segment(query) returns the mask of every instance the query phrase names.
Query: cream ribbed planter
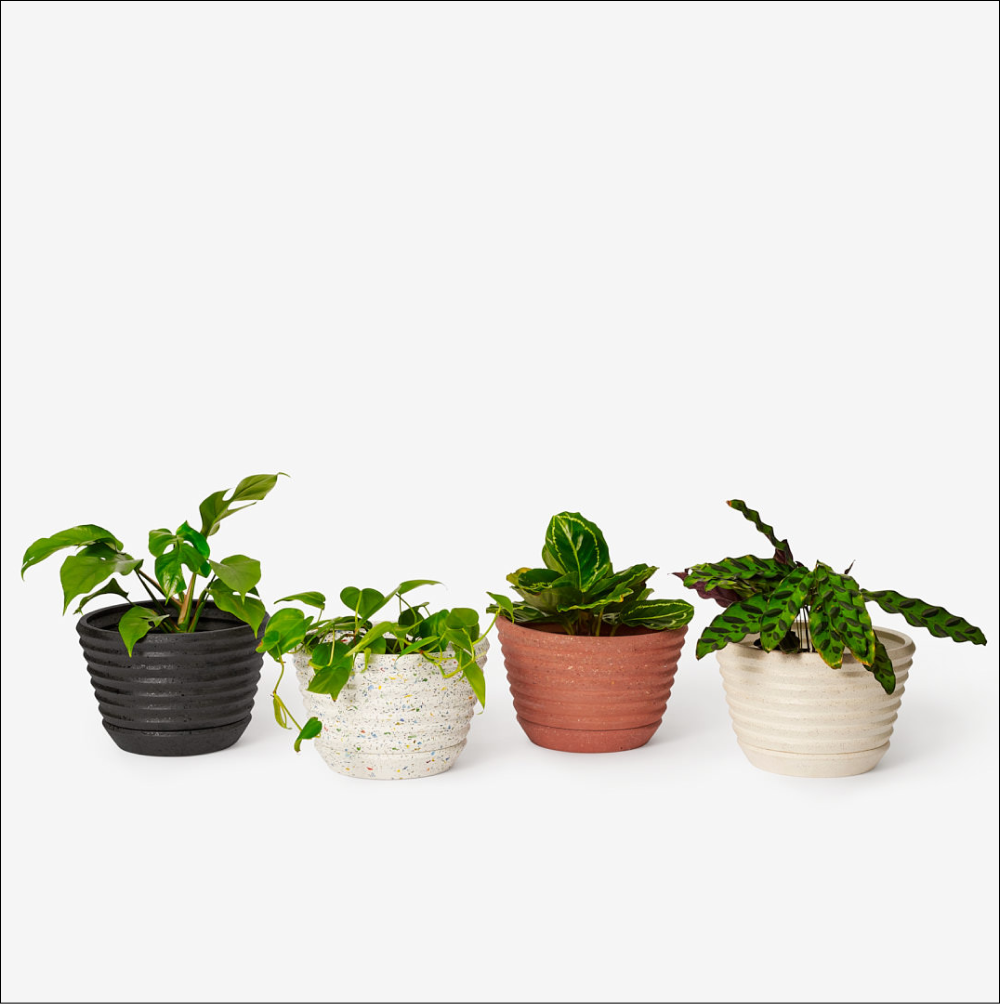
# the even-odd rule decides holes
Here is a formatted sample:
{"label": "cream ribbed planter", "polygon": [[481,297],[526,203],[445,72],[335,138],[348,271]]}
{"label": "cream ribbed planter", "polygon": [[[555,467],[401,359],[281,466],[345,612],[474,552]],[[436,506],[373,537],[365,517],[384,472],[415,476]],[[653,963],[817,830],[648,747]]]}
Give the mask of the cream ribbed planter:
{"label": "cream ribbed planter", "polygon": [[873,768],[887,751],[915,647],[909,636],[884,628],[875,628],[893,663],[896,679],[894,694],[888,695],[869,672],[847,652],[840,670],[831,669],[817,653],[767,653],[753,645],[754,635],[717,652],[732,721],[740,745],[752,765],[771,772],[800,777],[840,777],[863,773]]}
{"label": "cream ribbed planter", "polygon": [[[328,695],[313,694],[306,689],[314,673],[304,652],[298,652],[294,660],[306,711],[320,719],[323,729],[314,744],[326,763],[336,772],[353,777],[396,780],[430,776],[450,769],[465,746],[477,698],[464,676],[444,678],[439,668],[421,655],[372,655],[365,670],[363,656],[358,656],[352,676],[335,701]],[[476,648],[478,666],[485,666],[488,642],[484,639]]]}

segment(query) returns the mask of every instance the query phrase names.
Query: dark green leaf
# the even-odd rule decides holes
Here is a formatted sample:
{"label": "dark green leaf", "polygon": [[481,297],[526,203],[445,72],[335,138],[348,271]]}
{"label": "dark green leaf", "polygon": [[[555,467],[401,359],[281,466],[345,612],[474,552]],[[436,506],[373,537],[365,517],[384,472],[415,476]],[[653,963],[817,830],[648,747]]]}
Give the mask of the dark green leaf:
{"label": "dark green leaf", "polygon": [[178,529],[178,536],[192,544],[203,558],[207,558],[210,554],[210,547],[206,538],[203,534],[192,528],[186,520]]}
{"label": "dark green leaf", "polygon": [[322,731],[322,723],[317,717],[311,717],[302,728],[299,735],[294,744],[294,750],[299,753],[301,749],[301,743],[306,740],[310,740],[319,736]]}
{"label": "dark green leaf", "polygon": [[763,596],[753,596],[732,604],[716,617],[703,631],[696,648],[696,658],[700,659],[711,652],[724,648],[727,644],[740,641],[748,635],[759,631],[766,602]]}
{"label": "dark green leaf", "polygon": [[86,546],[79,554],[68,556],[61,565],[60,576],[64,597],[64,614],[73,598],[87,593],[114,574],[126,575],[143,564],[141,559],[134,559],[129,555],[113,549],[105,543],[95,543]]}
{"label": "dark green leaf", "polygon": [[300,602],[321,609],[325,608],[326,602],[325,594],[315,591],[308,591],[284,597],[276,601],[277,603],[288,602]]}
{"label": "dark green leaf", "polygon": [[317,672],[307,686],[307,690],[312,693],[327,694],[335,701],[350,678],[353,668],[353,660],[349,658],[344,658]]}
{"label": "dark green leaf", "polygon": [[168,615],[160,615],[146,608],[133,606],[120,619],[118,629],[130,657],[132,656],[134,645],[152,629],[166,619]]}
{"label": "dark green leaf", "polygon": [[50,537],[39,538],[27,548],[22,559],[21,574],[22,578],[27,568],[41,561],[60,550],[70,547],[78,547],[96,543],[112,544],[114,549],[120,552],[124,544],[103,527],[92,524],[83,524],[69,528]]}
{"label": "dark green leaf", "polygon": [[81,613],[85,605],[98,596],[112,594],[120,596],[128,600],[128,594],[121,586],[116,579],[112,578],[102,588],[91,593],[82,599],[74,611],[74,613]]}
{"label": "dark green leaf", "polygon": [[862,595],[865,599],[876,603],[887,612],[901,614],[910,625],[926,628],[935,637],[947,637],[957,642],[969,641],[973,644],[985,645],[987,641],[982,630],[960,617],[950,613],[942,607],[932,605],[921,600],[906,597],[894,590],[864,590]]}
{"label": "dark green leaf", "polygon": [[552,517],[546,532],[543,559],[547,566],[571,575],[578,588],[585,592],[597,581],[606,575],[611,569],[608,546],[599,528],[579,513],[564,512]]}
{"label": "dark green leaf", "polygon": [[655,630],[675,630],[689,623],[693,616],[694,610],[691,604],[683,600],[656,599],[627,604],[618,615],[619,620],[623,625],[645,627]]}
{"label": "dark green leaf", "polygon": [[236,616],[241,621],[249,625],[256,636],[266,614],[264,606],[259,599],[249,596],[242,599],[220,583],[215,583],[208,591],[218,609]]}
{"label": "dark green leaf", "polygon": [[152,556],[156,557],[160,557],[168,547],[177,543],[177,534],[165,528],[160,528],[149,531],[148,548]]}
{"label": "dark green leaf", "polygon": [[258,560],[242,555],[237,554],[223,559],[219,562],[209,560],[209,565],[219,579],[227,586],[242,597],[259,582],[261,575],[261,566]]}

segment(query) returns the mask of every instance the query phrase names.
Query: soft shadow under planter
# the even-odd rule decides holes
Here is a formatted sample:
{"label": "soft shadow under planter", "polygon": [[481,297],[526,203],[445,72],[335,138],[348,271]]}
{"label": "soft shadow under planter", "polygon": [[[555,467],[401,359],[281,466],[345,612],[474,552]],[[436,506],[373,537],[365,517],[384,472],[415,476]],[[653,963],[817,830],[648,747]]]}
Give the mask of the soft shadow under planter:
{"label": "soft shadow under planter", "polygon": [[871,770],[887,751],[915,648],[913,641],[905,634],[885,628],[875,629],[892,662],[897,684],[892,694],[886,694],[874,676],[847,651],[840,669],[831,669],[817,653],[766,652],[754,645],[752,637],[729,645],[717,652],[731,718],[740,746],[752,764],[766,771],[798,777],[838,777],[855,775]]}
{"label": "soft shadow under planter", "polygon": [[130,605],[122,604],[86,614],[76,624],[106,730],[121,749],[131,753],[158,756],[185,756],[215,752],[234,745],[249,724],[263,657],[255,651],[258,641],[250,627],[212,605],[206,606],[195,633],[168,634],[150,633],[137,642],[130,658],[118,631],[118,621]]}
{"label": "soft shadow under planter", "polygon": [[[464,676],[443,677],[440,668],[418,653],[397,656],[382,654],[370,655],[366,669],[363,654],[356,658],[354,671],[335,702],[329,695],[312,693],[306,689],[314,674],[307,654],[299,650],[294,660],[305,709],[322,722],[322,731],[315,741],[316,749],[331,769],[349,777],[382,780],[402,780],[437,775],[452,767],[465,746],[476,701],[471,685]],[[477,665],[484,667],[489,644],[484,638],[475,648]]]}
{"label": "soft shadow under planter", "polygon": [[662,631],[623,627],[613,636],[568,635],[556,626],[525,627],[499,616],[497,627],[518,722],[532,742],[546,748],[568,752],[602,753],[634,749],[647,743],[660,725],[672,686],[687,627]]}

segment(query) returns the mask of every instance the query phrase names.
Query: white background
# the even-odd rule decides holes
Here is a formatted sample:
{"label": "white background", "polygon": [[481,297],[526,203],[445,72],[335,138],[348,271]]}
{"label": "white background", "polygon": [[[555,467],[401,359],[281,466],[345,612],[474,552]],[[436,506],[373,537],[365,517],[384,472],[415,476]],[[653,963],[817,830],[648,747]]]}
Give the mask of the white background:
{"label": "white background", "polygon": [[[5,1001],[582,1000],[997,1000],[997,3],[90,3],[4,2],[3,546],[5,837]],[[990,647],[959,646],[923,633],[889,755],[872,774],[833,782],[786,779],[752,769],[734,742],[716,665],[685,650],[663,728],[644,749],[617,755],[575,756],[532,747],[514,721],[498,645],[488,660],[489,702],[454,770],[416,784],[365,784],[332,774],[310,748],[296,758],[263,699],[244,740],[224,754],[171,761],[125,755],[103,733],[71,617],[61,619],[57,561],[17,576],[28,542],[82,521],[104,524],[142,553],[147,529],[194,517],[199,499],[247,474],[289,471],[266,502],[224,524],[217,546],[264,560],[263,595],[438,577],[437,603],[482,606],[512,568],[537,562],[546,520],[559,509],[580,509],[605,529],[616,564],[657,563],[657,596],[682,594],[669,570],[767,546],[724,500],[742,496],[789,538],[799,558],[853,566],[859,581],[940,602],[984,627]],[[699,601],[695,632],[714,614]]]}

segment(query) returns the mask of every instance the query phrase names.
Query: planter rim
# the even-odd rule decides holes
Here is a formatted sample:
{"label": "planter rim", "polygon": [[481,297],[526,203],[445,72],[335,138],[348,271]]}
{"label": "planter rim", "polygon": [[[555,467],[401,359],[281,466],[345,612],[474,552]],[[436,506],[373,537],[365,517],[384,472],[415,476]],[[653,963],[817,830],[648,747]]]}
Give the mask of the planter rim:
{"label": "planter rim", "polygon": [[[205,614],[211,614],[213,619],[225,621],[225,626],[211,626],[202,620],[199,624],[200,630],[191,633],[165,634],[150,632],[137,643],[147,648],[172,648],[176,646],[199,644],[209,635],[214,639],[225,638],[231,635],[234,639],[246,631],[253,632],[251,627],[231,614],[221,610],[211,602],[207,602]],[[76,625],[77,631],[82,635],[86,632],[111,639],[120,638],[118,624],[124,612],[134,605],[153,610],[154,604],[148,600],[137,603],[117,604],[88,612],[80,617]],[[109,627],[94,622],[98,619],[109,620]],[[267,622],[266,616],[262,628]]]}
{"label": "planter rim", "polygon": [[[777,650],[767,652],[753,644],[760,635],[754,632],[737,642],[732,642],[715,653],[718,658],[724,655],[726,648],[735,647],[740,648],[740,658],[775,663],[790,661],[794,663],[814,663],[830,669],[818,652],[783,653]],[[885,646],[890,657],[898,659],[912,656],[916,647],[914,641],[903,632],[875,625],[873,630]],[[861,665],[849,650],[844,650],[843,665]]]}
{"label": "planter rim", "polygon": [[538,627],[517,624],[501,616],[497,618],[497,633],[521,634],[534,639],[545,639],[544,646],[559,649],[575,649],[579,651],[608,649],[614,646],[637,649],[658,648],[667,638],[674,642],[686,635],[689,625],[674,629],[657,630],[646,628],[632,628],[628,634],[604,635],[572,635],[559,631],[543,630]]}

